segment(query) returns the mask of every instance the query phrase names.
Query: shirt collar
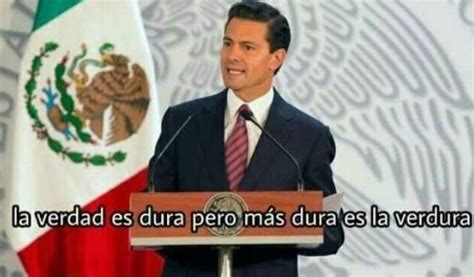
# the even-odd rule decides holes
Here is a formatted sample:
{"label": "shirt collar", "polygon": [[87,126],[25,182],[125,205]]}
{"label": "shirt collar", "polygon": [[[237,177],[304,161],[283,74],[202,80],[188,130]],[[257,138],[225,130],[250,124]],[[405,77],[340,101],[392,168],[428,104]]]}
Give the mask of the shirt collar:
{"label": "shirt collar", "polygon": [[250,102],[245,102],[238,97],[233,91],[234,90],[229,89],[227,95],[227,110],[229,113],[230,118],[234,118],[236,116],[237,112],[241,105],[246,104],[248,105],[250,109],[253,113],[256,119],[260,124],[264,124],[268,115],[269,110],[274,97],[274,90],[272,86],[269,91],[263,95],[256,99]]}

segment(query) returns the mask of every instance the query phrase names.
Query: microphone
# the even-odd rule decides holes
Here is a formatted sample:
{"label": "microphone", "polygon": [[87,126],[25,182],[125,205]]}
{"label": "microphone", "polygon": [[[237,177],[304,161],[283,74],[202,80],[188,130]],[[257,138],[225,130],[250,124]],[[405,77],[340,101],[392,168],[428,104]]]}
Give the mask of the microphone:
{"label": "microphone", "polygon": [[257,122],[252,111],[248,109],[244,109],[239,112],[239,113],[245,120],[250,121],[255,125],[275,144],[288,156],[297,169],[298,177],[297,187],[298,191],[304,191],[305,184],[302,176],[302,172],[300,167],[297,161],[292,154],[287,151],[285,147],[281,145],[282,144],[275,139],[272,135]]}
{"label": "microphone", "polygon": [[158,163],[161,159],[164,154],[182,131],[188,124],[191,120],[198,112],[195,112],[190,115],[187,118],[184,122],[171,138],[161,151],[153,162],[152,167],[150,170],[150,174],[149,181],[147,187],[148,192],[155,192],[154,181],[154,170]]}

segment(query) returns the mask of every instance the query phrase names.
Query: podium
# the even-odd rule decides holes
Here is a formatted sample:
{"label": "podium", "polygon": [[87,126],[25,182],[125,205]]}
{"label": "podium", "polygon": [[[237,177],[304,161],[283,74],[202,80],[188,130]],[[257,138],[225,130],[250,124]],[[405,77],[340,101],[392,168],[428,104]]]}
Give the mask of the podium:
{"label": "podium", "polygon": [[306,217],[310,218],[323,210],[323,202],[322,191],[253,191],[251,192],[186,192],[170,193],[166,192],[152,193],[132,193],[130,200],[130,209],[134,216],[134,224],[129,231],[131,247],[135,249],[153,249],[158,250],[165,246],[178,246],[205,245],[219,248],[219,276],[231,276],[232,260],[232,249],[244,245],[295,245],[295,247],[310,248],[316,247],[323,242],[323,229],[319,227],[301,226]]}

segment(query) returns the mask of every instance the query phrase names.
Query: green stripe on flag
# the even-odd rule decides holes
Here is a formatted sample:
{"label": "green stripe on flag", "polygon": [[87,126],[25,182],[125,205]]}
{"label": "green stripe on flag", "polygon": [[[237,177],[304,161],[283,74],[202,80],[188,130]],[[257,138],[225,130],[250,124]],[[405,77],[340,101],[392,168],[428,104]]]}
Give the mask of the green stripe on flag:
{"label": "green stripe on flag", "polygon": [[37,6],[37,10],[33,27],[33,31],[38,29],[47,23],[63,13],[75,5],[82,1],[80,0],[40,0]]}

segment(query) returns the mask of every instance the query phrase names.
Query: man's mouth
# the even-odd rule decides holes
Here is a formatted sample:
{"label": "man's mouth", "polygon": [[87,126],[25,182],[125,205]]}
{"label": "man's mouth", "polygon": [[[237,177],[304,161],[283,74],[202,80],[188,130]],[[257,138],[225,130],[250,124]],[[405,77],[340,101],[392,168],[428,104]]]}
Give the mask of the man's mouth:
{"label": "man's mouth", "polygon": [[233,75],[237,76],[241,75],[245,73],[245,70],[231,68],[227,68],[227,72],[231,75]]}

